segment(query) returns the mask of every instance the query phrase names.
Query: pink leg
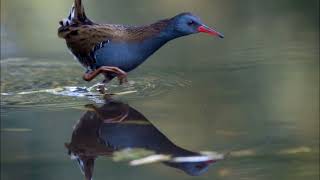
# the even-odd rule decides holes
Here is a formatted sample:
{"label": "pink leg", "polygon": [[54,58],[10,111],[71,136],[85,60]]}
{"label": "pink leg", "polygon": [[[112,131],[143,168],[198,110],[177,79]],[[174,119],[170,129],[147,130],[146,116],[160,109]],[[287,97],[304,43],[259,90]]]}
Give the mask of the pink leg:
{"label": "pink leg", "polygon": [[91,72],[84,74],[83,79],[86,81],[90,81],[100,74],[101,73],[112,73],[116,74],[120,84],[127,82],[127,73],[122,70],[121,69],[117,67],[107,66],[103,66]]}

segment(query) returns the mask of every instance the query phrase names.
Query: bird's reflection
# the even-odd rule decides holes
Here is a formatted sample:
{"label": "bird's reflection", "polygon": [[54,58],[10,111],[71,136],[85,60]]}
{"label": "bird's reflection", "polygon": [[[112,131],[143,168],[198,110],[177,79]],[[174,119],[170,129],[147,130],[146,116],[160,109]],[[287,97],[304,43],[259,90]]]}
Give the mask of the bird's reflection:
{"label": "bird's reflection", "polygon": [[[76,159],[87,180],[92,179],[95,159],[99,156],[111,156],[116,151],[127,148],[143,148],[147,150],[150,150],[158,154],[163,154],[170,155],[173,157],[178,157],[199,156],[199,153],[193,152],[182,148],[174,144],[139,112],[127,104],[113,100],[108,100],[103,106],[99,107],[92,105],[86,105],[88,111],[82,116],[80,120],[75,126],[72,135],[71,142],[65,144],[71,156]],[[200,175],[208,170],[208,166],[212,161],[195,162],[164,162],[165,165],[183,170],[185,172],[190,175]]]}

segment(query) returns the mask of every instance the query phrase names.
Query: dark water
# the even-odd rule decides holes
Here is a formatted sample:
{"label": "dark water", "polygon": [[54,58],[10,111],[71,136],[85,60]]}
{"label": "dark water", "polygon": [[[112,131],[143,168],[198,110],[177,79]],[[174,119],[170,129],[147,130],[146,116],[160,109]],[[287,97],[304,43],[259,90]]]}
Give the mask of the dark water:
{"label": "dark water", "polygon": [[[199,177],[190,176],[177,168],[173,168],[163,163],[154,163],[147,165],[131,166],[126,162],[114,162],[111,156],[100,156],[95,160],[94,179],[277,179],[318,179],[319,173],[319,1],[290,0],[276,1],[225,1],[221,0],[207,1],[150,1],[140,0],[128,1],[86,1],[87,14],[98,22],[106,22],[132,24],[144,24],[185,11],[191,11],[200,16],[204,22],[224,33],[226,38],[222,40],[202,35],[195,35],[170,42],[136,70],[129,74],[129,84],[122,86],[113,81],[109,91],[122,94],[112,97],[117,101],[139,112],[140,116],[134,118],[134,124],[145,119],[162,134],[175,145],[191,152],[210,151],[229,154],[228,158],[210,165],[209,170]],[[89,112],[88,103],[99,108],[106,106],[100,96],[89,94],[84,90],[98,82],[87,83],[81,80],[83,70],[67,52],[64,42],[56,36],[57,22],[67,14],[71,1],[1,0],[1,180],[22,179],[84,179],[76,161],[70,159],[65,143],[72,142],[74,127]],[[155,138],[151,147],[158,147],[163,154],[167,144]],[[113,107],[112,111],[117,118],[118,109]]]}

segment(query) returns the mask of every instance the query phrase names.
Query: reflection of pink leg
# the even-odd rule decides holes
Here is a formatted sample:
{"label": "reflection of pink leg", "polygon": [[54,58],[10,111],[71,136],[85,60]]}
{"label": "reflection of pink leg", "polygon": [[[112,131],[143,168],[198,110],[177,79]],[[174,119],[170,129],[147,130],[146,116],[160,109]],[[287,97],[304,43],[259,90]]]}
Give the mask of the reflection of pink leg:
{"label": "reflection of pink leg", "polygon": [[113,118],[105,119],[102,121],[105,123],[119,123],[126,119],[128,116],[129,112],[128,111],[120,115]]}
{"label": "reflection of pink leg", "polygon": [[83,79],[86,81],[90,81],[95,78],[95,77],[101,73],[107,73],[105,74],[112,73],[116,74],[119,80],[120,84],[127,82],[127,73],[122,70],[121,69],[117,67],[107,66],[103,66],[91,72],[84,74]]}

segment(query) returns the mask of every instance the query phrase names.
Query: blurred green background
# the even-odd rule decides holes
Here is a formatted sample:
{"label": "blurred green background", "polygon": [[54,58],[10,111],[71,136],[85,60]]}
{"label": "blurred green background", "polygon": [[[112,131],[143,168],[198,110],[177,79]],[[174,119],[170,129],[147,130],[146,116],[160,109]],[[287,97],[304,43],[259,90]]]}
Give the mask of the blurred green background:
{"label": "blurred green background", "polygon": [[[190,150],[214,150],[219,152],[240,151],[249,153],[214,164],[206,174],[196,179],[319,179],[319,5],[319,1],[287,0],[245,0],[241,1],[231,0],[133,0],[129,1],[107,0],[85,0],[86,15],[96,22],[127,24],[148,24],[160,19],[171,17],[181,12],[189,11],[199,16],[208,25],[214,27],[226,36],[223,40],[203,35],[196,35],[174,40],[161,49],[135,71],[128,75],[132,85],[121,87],[115,81],[112,85],[114,91],[135,90],[139,92],[116,98],[129,104],[143,114],[174,143]],[[22,179],[79,179],[83,178],[75,162],[70,161],[63,144],[70,141],[73,126],[84,113],[83,105],[94,102],[86,98],[63,96],[46,93],[21,94],[21,92],[36,91],[68,86],[90,86],[97,81],[91,83],[83,82],[81,78],[83,70],[67,51],[64,41],[57,37],[58,22],[68,14],[72,1],[68,0],[45,1],[41,0],[1,0],[1,180]],[[194,179],[179,171],[160,164],[137,167],[130,167],[125,164],[113,163],[109,158],[103,157],[97,160],[94,179]]]}

